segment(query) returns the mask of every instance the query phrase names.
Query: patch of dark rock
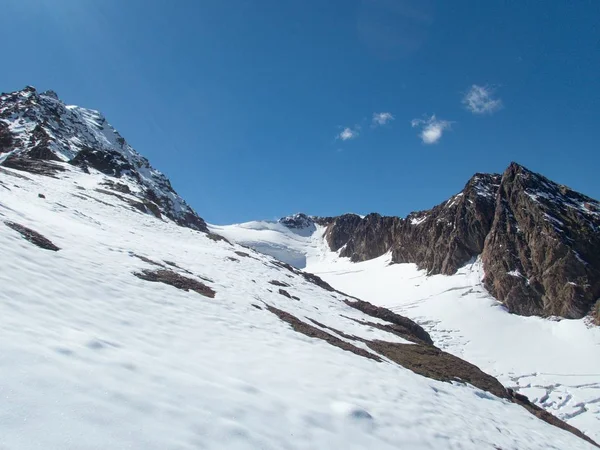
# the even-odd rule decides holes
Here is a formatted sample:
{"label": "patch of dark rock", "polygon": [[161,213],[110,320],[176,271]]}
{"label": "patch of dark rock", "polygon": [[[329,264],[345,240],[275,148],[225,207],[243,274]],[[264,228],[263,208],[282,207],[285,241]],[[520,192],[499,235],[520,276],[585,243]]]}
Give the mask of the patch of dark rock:
{"label": "patch of dark rock", "polygon": [[150,213],[157,218],[162,219],[162,215],[159,207],[155,203],[145,201],[144,203],[139,202],[135,202],[129,203],[136,209],[145,214]]}
{"label": "patch of dark rock", "polygon": [[5,222],[6,227],[7,226],[21,234],[23,238],[37,246],[43,249],[54,251],[60,250],[60,248],[55,245],[48,239],[39,233],[29,228],[19,224],[12,222]]}
{"label": "patch of dark rock", "polygon": [[226,259],[230,261],[239,263],[240,261],[240,260],[234,257],[228,256]]}
{"label": "patch of dark rock", "polygon": [[61,161],[59,157],[51,150],[48,148],[46,143],[41,143],[43,144],[37,145],[26,152],[25,155],[29,158],[48,161]]}
{"label": "patch of dark rock", "polygon": [[[205,221],[200,217],[192,210],[183,212],[183,213],[178,215],[172,214],[170,205],[172,204],[168,198],[158,203],[165,208],[165,214],[176,223],[181,226],[205,233],[209,233],[207,225]],[[225,238],[221,239],[227,241],[231,245]]]}
{"label": "patch of dark rock", "polygon": [[283,289],[279,289],[279,294],[291,299],[292,297],[290,293]]}
{"label": "patch of dark rock", "polygon": [[115,191],[127,194],[131,194],[132,192],[129,187],[129,186],[123,183],[118,182],[114,182],[110,180],[107,180],[101,184]]}
{"label": "patch of dark rock", "polygon": [[266,306],[267,310],[279,317],[282,320],[290,325],[294,331],[305,335],[309,337],[323,340],[331,345],[369,359],[380,362],[383,360],[380,357],[344,341],[343,340],[320,329],[304,322],[289,313],[274,307],[267,304]]}
{"label": "patch of dark rock", "polygon": [[160,210],[158,206],[152,202],[148,201],[144,201],[142,202],[134,200],[109,190],[97,188],[95,191],[104,194],[113,196],[117,198],[140,212],[146,214],[150,213],[156,217],[162,220],[162,215]]}
{"label": "patch of dark rock", "polygon": [[141,273],[137,272],[133,274],[141,279],[152,282],[159,282],[164,283],[185,291],[194,291],[202,295],[210,298],[214,298],[216,292],[211,288],[203,283],[188,277],[183,276],[177,273],[167,269],[160,269],[153,271],[145,270]]}
{"label": "patch of dark rock", "polygon": [[516,393],[511,389],[507,389],[509,397],[512,402],[520,405],[526,409],[532,414],[544,421],[550,424],[567,431],[577,436],[598,447],[600,447],[600,445],[586,435],[578,429],[568,424],[557,417],[536,405],[530,402],[526,396]]}
{"label": "patch of dark rock", "polygon": [[55,178],[55,175],[60,172],[64,172],[66,170],[62,166],[56,163],[39,159],[35,159],[18,156],[9,156],[2,164],[3,166],[17,170],[28,172],[33,174],[47,176]]}
{"label": "patch of dark rock", "polygon": [[252,304],[250,305],[257,309],[262,310],[262,308],[258,305],[254,304]]}
{"label": "patch of dark rock", "polygon": [[302,271],[298,271],[297,273],[302,276],[305,280],[322,288],[326,290],[332,292],[336,290],[333,287],[316,275],[306,272]]}
{"label": "patch of dark rock", "polygon": [[252,258],[251,255],[245,252],[241,251],[235,251],[236,254],[241,257]]}
{"label": "patch of dark rock", "polygon": [[1,166],[0,168],[0,174],[7,175],[17,178],[22,179],[29,181],[31,181],[31,179],[21,174],[12,172],[2,168]]}
{"label": "patch of dark rock", "polygon": [[350,335],[347,334],[341,331],[334,328],[321,323],[313,319],[309,318],[309,320],[319,327],[322,328],[326,329],[335,333],[340,336],[350,340],[357,340],[362,342],[366,342],[365,340],[356,336]]}
{"label": "patch of dark rock", "polygon": [[276,286],[283,287],[289,287],[290,285],[284,282],[283,282],[276,280],[273,280],[269,281],[269,284]]}
{"label": "patch of dark rock", "polygon": [[174,267],[182,271],[191,275],[194,274],[188,270],[181,267],[174,262],[170,261],[164,260],[164,263],[172,267]]}
{"label": "patch of dark rock", "polygon": [[231,245],[232,245],[230,241],[224,237],[215,233],[210,232],[206,232],[206,236],[210,239],[216,242],[223,241]]}
{"label": "patch of dark rock", "polygon": [[15,139],[8,126],[4,121],[0,121],[0,153],[6,153],[12,151],[15,147]]}
{"label": "patch of dark rock", "polygon": [[210,278],[200,275],[195,275],[199,278],[205,281],[212,283],[215,283],[213,282],[215,281]]}
{"label": "patch of dark rock", "polygon": [[399,325],[391,323],[387,323],[383,324],[379,323],[362,320],[343,315],[341,316],[345,318],[353,321],[363,325],[379,329],[395,335],[404,339],[417,343],[431,344],[418,337],[413,334],[411,330]]}
{"label": "patch of dark rock", "polygon": [[160,267],[164,267],[162,264],[155,261],[145,256],[134,253],[130,253],[130,256],[135,257],[149,264],[154,265]]}
{"label": "patch of dark rock", "polygon": [[370,348],[400,365],[416,373],[426,377],[446,382],[461,381],[472,385],[501,398],[509,398],[508,393],[501,383],[493,377],[483,372],[476,366],[448,353],[442,351],[432,345],[410,344],[394,343],[376,340],[366,343]]}
{"label": "patch of dark rock", "polygon": [[94,197],[89,195],[84,194],[84,196],[97,202],[106,206],[113,207],[115,207],[116,206],[109,203]]}
{"label": "patch of dark rock", "polygon": [[270,261],[274,266],[288,270],[293,273],[295,273],[298,271],[294,267],[284,262],[276,260],[272,260]]}
{"label": "patch of dark rock", "polygon": [[333,287],[316,275],[306,272],[300,270],[295,268],[289,264],[276,260],[272,260],[271,264],[277,267],[285,269],[293,273],[294,274],[302,276],[305,280],[322,288],[326,290],[332,292],[336,290]]}
{"label": "patch of dark rock", "polygon": [[297,301],[300,301],[300,298],[296,296],[293,296],[292,294],[291,298]]}
{"label": "patch of dark rock", "polygon": [[38,198],[44,199],[46,198],[44,194],[40,193],[38,194]]}
{"label": "patch of dark rock", "polygon": [[68,162],[75,166],[82,168],[84,171],[89,172],[89,166],[104,174],[116,177],[121,177],[124,173],[135,174],[135,169],[123,155],[118,152],[109,150],[98,150],[90,148],[84,148],[78,152],[78,154]]}
{"label": "patch of dark rock", "polygon": [[395,327],[391,327],[385,330],[396,333],[394,334],[402,333],[404,337],[411,336],[426,344],[433,345],[433,341],[427,332],[419,325],[413,321],[405,317],[399,315],[385,308],[379,307],[358,299],[354,301],[345,300],[344,302],[349,306],[358,310],[368,315],[385,321],[397,326]]}

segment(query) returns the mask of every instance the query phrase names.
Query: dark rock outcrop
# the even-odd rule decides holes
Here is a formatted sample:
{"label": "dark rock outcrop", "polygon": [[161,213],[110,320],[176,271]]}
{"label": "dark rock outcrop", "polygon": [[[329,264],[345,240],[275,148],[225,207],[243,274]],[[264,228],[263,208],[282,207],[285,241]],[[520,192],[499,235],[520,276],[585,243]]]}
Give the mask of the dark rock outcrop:
{"label": "dark rock outcrop", "polygon": [[57,174],[66,170],[62,165],[50,161],[46,159],[32,158],[27,155],[19,155],[12,154],[7,158],[6,158],[2,164],[5,167],[11,168],[16,170],[23,171],[38,175],[42,175],[52,177],[56,177]]}
{"label": "dark rock outcrop", "polygon": [[139,178],[135,169],[124,157],[123,155],[115,151],[101,150],[97,150],[89,148],[85,148],[78,152],[76,156],[68,162],[75,166],[81,167],[84,171],[88,171],[89,167],[93,168],[104,174],[116,177],[120,177],[125,173],[132,175],[136,178]]}
{"label": "dark rock outcrop", "polygon": [[524,315],[554,315],[569,318],[580,318],[587,314],[600,295],[600,215],[597,202],[592,199],[553,182],[514,163],[504,173],[496,201],[494,221],[482,255],[486,275],[484,281],[486,288],[498,299],[504,302],[510,311]]}
{"label": "dark rock outcrop", "polygon": [[[345,303],[349,306],[358,310],[369,316],[377,318],[387,322],[384,327],[379,327],[375,324],[376,327],[381,328],[398,335],[409,340],[422,343],[429,345],[433,345],[433,341],[428,333],[422,327],[412,320],[397,314],[385,308],[377,306],[365,301],[357,299],[353,300],[346,300]],[[374,326],[371,323],[369,325]]]}
{"label": "dark rock outcrop", "polygon": [[6,221],[5,225],[21,234],[22,237],[33,244],[43,249],[47,250],[56,251],[61,249],[58,247],[47,238],[42,235],[38,232],[22,225],[14,222],[10,222]]}
{"label": "dark rock outcrop", "polygon": [[202,295],[210,298],[214,298],[215,292],[213,289],[201,282],[189,277],[184,276],[167,269],[153,270],[155,271],[145,270],[140,273],[134,273],[135,276],[139,278],[147,281],[164,283],[185,291],[194,291]]}
{"label": "dark rock outcrop", "polygon": [[5,153],[12,151],[15,147],[14,137],[10,131],[8,125],[4,122],[0,120],[0,154]]}

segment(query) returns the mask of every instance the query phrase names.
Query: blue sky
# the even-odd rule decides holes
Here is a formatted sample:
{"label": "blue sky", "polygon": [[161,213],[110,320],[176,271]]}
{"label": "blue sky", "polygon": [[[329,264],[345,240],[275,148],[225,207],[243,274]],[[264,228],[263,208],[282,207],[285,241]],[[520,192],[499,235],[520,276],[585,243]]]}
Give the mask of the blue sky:
{"label": "blue sky", "polygon": [[501,172],[513,160],[593,197],[600,198],[598,131],[600,127],[600,2],[594,0],[571,2],[505,1],[345,0],[341,1],[233,0],[196,1],[106,0],[7,0],[3,1],[1,91],[14,91],[30,84],[41,90],[54,89],[65,102],[100,110],[138,151],[169,176],[175,188],[207,221],[218,224],[273,218],[299,211],[320,215],[375,212],[402,216],[414,210],[430,208],[460,190],[474,172]]}

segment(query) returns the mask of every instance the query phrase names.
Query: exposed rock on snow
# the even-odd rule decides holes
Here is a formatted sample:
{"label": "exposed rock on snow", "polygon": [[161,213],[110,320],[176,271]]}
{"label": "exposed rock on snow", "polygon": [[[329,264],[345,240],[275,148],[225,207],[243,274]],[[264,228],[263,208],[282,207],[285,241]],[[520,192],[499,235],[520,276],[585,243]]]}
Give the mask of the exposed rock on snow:
{"label": "exposed rock on snow", "polygon": [[21,234],[26,240],[39,247],[43,249],[54,251],[60,250],[60,248],[55,245],[48,239],[39,233],[29,228],[19,224],[12,222],[8,221],[4,224]]}
{"label": "exposed rock on snow", "polygon": [[214,290],[203,283],[189,277],[183,276],[172,271],[163,269],[161,270],[153,270],[155,271],[146,270],[134,273],[134,275],[141,279],[148,281],[164,283],[185,291],[191,290],[207,297],[214,298],[215,294]]}

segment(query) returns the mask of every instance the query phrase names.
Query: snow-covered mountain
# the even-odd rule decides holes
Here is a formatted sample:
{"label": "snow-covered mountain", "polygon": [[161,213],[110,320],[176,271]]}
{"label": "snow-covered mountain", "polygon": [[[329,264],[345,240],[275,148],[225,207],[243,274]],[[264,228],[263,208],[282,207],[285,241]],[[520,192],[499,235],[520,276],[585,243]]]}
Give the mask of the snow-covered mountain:
{"label": "snow-covered mountain", "polygon": [[[148,160],[135,151],[98,111],[64,104],[53,91],[39,93],[31,86],[23,90],[0,96],[0,164],[18,169],[28,167],[29,171],[50,174],[63,171],[62,166],[54,164],[53,161],[68,162],[87,171],[91,168],[114,177],[108,180],[115,186],[120,187],[120,192],[136,198],[131,205],[159,216],[163,214],[180,224],[198,230],[206,230],[206,224],[173,189],[167,177],[149,165]],[[122,183],[123,179],[134,183]]]}
{"label": "snow-covered mountain", "polygon": [[[279,223],[257,223],[227,227],[208,227],[170,188],[170,183],[127,145],[100,137],[115,133],[105,121],[86,123],[84,109],[63,106],[53,95],[26,90],[0,97],[0,247],[4,256],[0,273],[0,348],[0,449],[94,449],[117,448],[172,449],[222,448],[301,449],[339,448],[416,449],[590,449],[597,429],[575,414],[571,422],[584,428],[588,436],[541,409],[455,353],[454,341],[462,341],[466,360],[489,350],[490,337],[474,348],[445,324],[453,320],[450,306],[440,311],[440,324],[419,324],[394,312],[343,293],[343,289],[364,294],[364,298],[422,317],[436,305],[419,297],[428,292],[433,302],[465,304],[475,313],[490,310],[477,329],[464,331],[477,337],[496,320],[530,320],[536,340],[543,341],[552,333],[579,334],[589,349],[596,335],[577,321],[556,322],[508,315],[480,288],[477,261],[455,276],[430,277],[410,264],[388,265],[389,255],[356,264],[328,249],[324,225],[306,216],[289,217]],[[237,243],[235,239],[277,253],[282,261],[292,254],[326,280]],[[402,292],[390,280],[402,283],[414,303],[395,303]],[[510,359],[511,348],[496,352],[506,360]],[[436,297],[433,288],[445,288],[456,283]],[[522,333],[529,324],[524,322],[513,332]],[[555,386],[547,399],[558,395]]]}

